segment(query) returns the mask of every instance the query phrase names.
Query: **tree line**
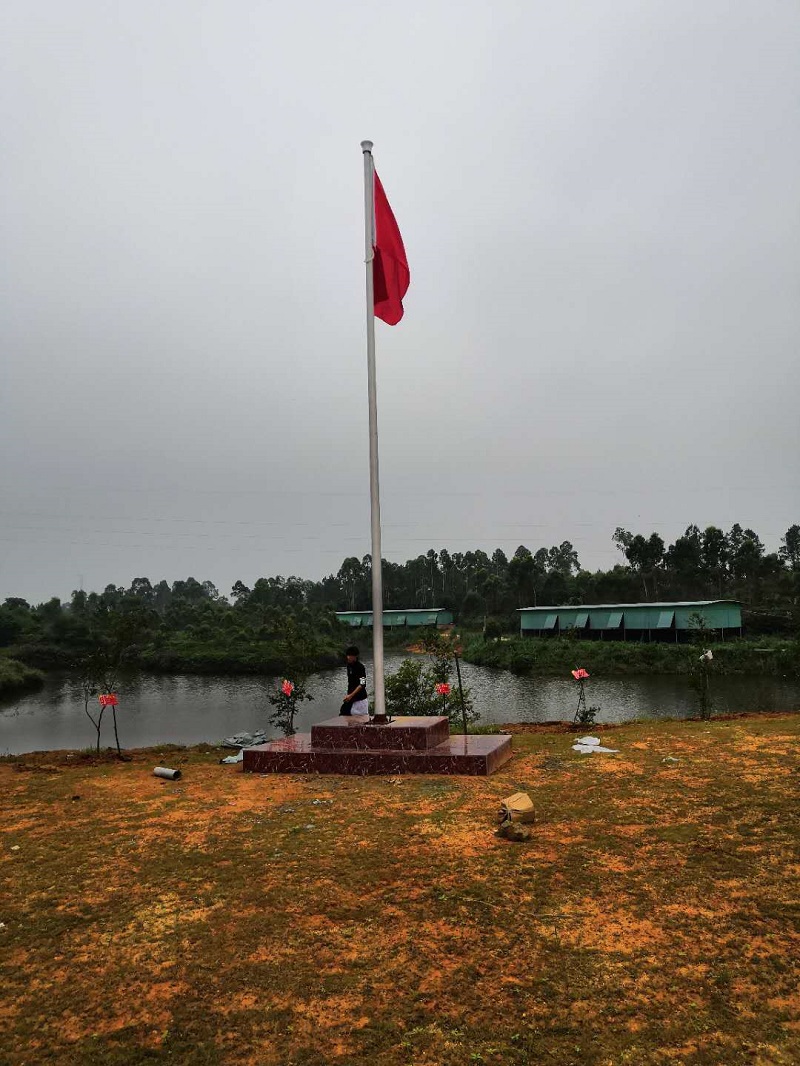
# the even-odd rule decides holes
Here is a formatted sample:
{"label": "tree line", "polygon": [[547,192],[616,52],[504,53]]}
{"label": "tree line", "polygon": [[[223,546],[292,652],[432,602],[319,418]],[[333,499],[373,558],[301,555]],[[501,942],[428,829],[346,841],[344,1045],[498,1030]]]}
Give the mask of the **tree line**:
{"label": "tree line", "polygon": [[[692,524],[669,546],[658,533],[640,534],[618,527],[611,538],[621,555],[620,562],[607,570],[588,571],[581,566],[578,553],[569,541],[533,550],[521,544],[510,558],[499,548],[490,555],[480,549],[459,554],[433,548],[404,564],[383,561],[385,608],[440,607],[456,611],[463,622],[486,616],[508,620],[519,607],[565,604],[730,598],[740,600],[751,615],[796,624],[800,592],[800,525],[792,525],[782,538],[778,552],[768,553],[758,533],[735,523],[727,533],[714,525],[702,529]],[[347,558],[336,575],[325,579],[326,594],[342,610],[370,609],[371,558],[367,554],[363,559]]]}
{"label": "tree line", "polygon": [[[71,665],[102,648],[116,667],[126,661],[154,669],[278,672],[293,661],[305,669],[334,662],[348,631],[336,620],[335,611],[371,608],[371,559],[346,558],[337,572],[318,581],[282,576],[260,578],[250,587],[237,580],[226,596],[211,582],[189,578],[172,582],[136,578],[127,589],[110,584],[101,592],[74,591],[67,603],[55,597],[35,606],[19,598],[8,598],[0,606],[0,649],[24,661],[43,667]],[[730,530],[692,525],[669,546],[656,532],[647,535],[617,528],[611,539],[620,552],[620,562],[608,570],[582,569],[577,551],[569,541],[533,550],[521,544],[509,558],[499,547],[490,555],[480,549],[463,553],[432,549],[402,564],[384,560],[383,572],[386,608],[439,607],[456,611],[461,625],[479,627],[491,618],[496,629],[515,630],[517,607],[555,604],[732,598],[745,604],[745,624],[750,631],[795,633],[800,623],[800,524],[788,528],[777,552],[767,552],[757,532],[734,523]]]}

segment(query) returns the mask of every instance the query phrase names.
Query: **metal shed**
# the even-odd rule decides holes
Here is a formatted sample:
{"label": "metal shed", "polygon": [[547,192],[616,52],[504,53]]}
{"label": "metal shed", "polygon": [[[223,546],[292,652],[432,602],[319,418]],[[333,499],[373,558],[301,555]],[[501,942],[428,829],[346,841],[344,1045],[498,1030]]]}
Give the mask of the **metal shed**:
{"label": "metal shed", "polygon": [[[432,626],[443,626],[452,624],[454,620],[453,612],[440,608],[422,609],[383,610],[383,622],[384,628]],[[336,616],[340,621],[355,627],[371,627],[373,616],[372,611],[346,611],[336,612]]]}
{"label": "metal shed", "polygon": [[520,636],[551,636],[577,630],[587,639],[611,639],[641,641],[664,641],[677,642],[688,639],[695,618],[700,617],[709,629],[721,634],[723,640],[728,635],[742,635],[741,603],[730,600],[709,600],[650,603],[547,606],[520,608]]}

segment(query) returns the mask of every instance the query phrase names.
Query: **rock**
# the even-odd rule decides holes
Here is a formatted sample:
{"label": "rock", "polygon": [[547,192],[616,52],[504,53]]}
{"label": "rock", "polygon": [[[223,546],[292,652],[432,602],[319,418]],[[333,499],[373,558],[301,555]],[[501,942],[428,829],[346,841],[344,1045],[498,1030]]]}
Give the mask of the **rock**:
{"label": "rock", "polygon": [[511,841],[522,842],[530,840],[532,835],[531,829],[524,825],[509,820],[505,820],[500,826],[496,833],[497,836]]}

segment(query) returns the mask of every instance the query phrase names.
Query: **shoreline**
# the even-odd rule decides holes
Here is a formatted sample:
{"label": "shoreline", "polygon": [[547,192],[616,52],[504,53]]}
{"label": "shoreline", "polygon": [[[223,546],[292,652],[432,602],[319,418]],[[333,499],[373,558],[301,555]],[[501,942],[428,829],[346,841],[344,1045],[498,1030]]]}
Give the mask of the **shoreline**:
{"label": "shoreline", "polygon": [[[209,742],[185,745],[165,743],[135,748],[123,748],[123,759],[119,758],[114,747],[101,747],[99,754],[86,748],[74,749],[38,749],[28,752],[0,755],[0,764],[12,765],[19,760],[27,760],[39,765],[54,762],[67,767],[86,765],[145,761],[154,754],[196,755],[201,754],[231,754],[231,748]],[[795,711],[751,711],[712,716],[706,719],[696,716],[679,718],[633,719],[617,723],[595,724],[591,726],[577,726],[567,720],[555,720],[537,723],[506,723],[495,726],[498,734],[506,733],[513,736],[609,733],[633,726],[667,727],[683,724],[714,724],[739,721],[793,719],[800,713],[799,709]]]}

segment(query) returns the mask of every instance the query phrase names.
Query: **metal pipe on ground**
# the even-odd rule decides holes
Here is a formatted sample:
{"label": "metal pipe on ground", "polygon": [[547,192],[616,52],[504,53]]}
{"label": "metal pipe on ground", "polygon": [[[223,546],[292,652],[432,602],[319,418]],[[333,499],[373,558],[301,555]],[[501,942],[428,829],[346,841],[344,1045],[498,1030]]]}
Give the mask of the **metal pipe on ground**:
{"label": "metal pipe on ground", "polygon": [[173,769],[164,767],[156,767],[153,772],[154,776],[170,780],[177,780],[181,778],[181,771],[177,769]]}

